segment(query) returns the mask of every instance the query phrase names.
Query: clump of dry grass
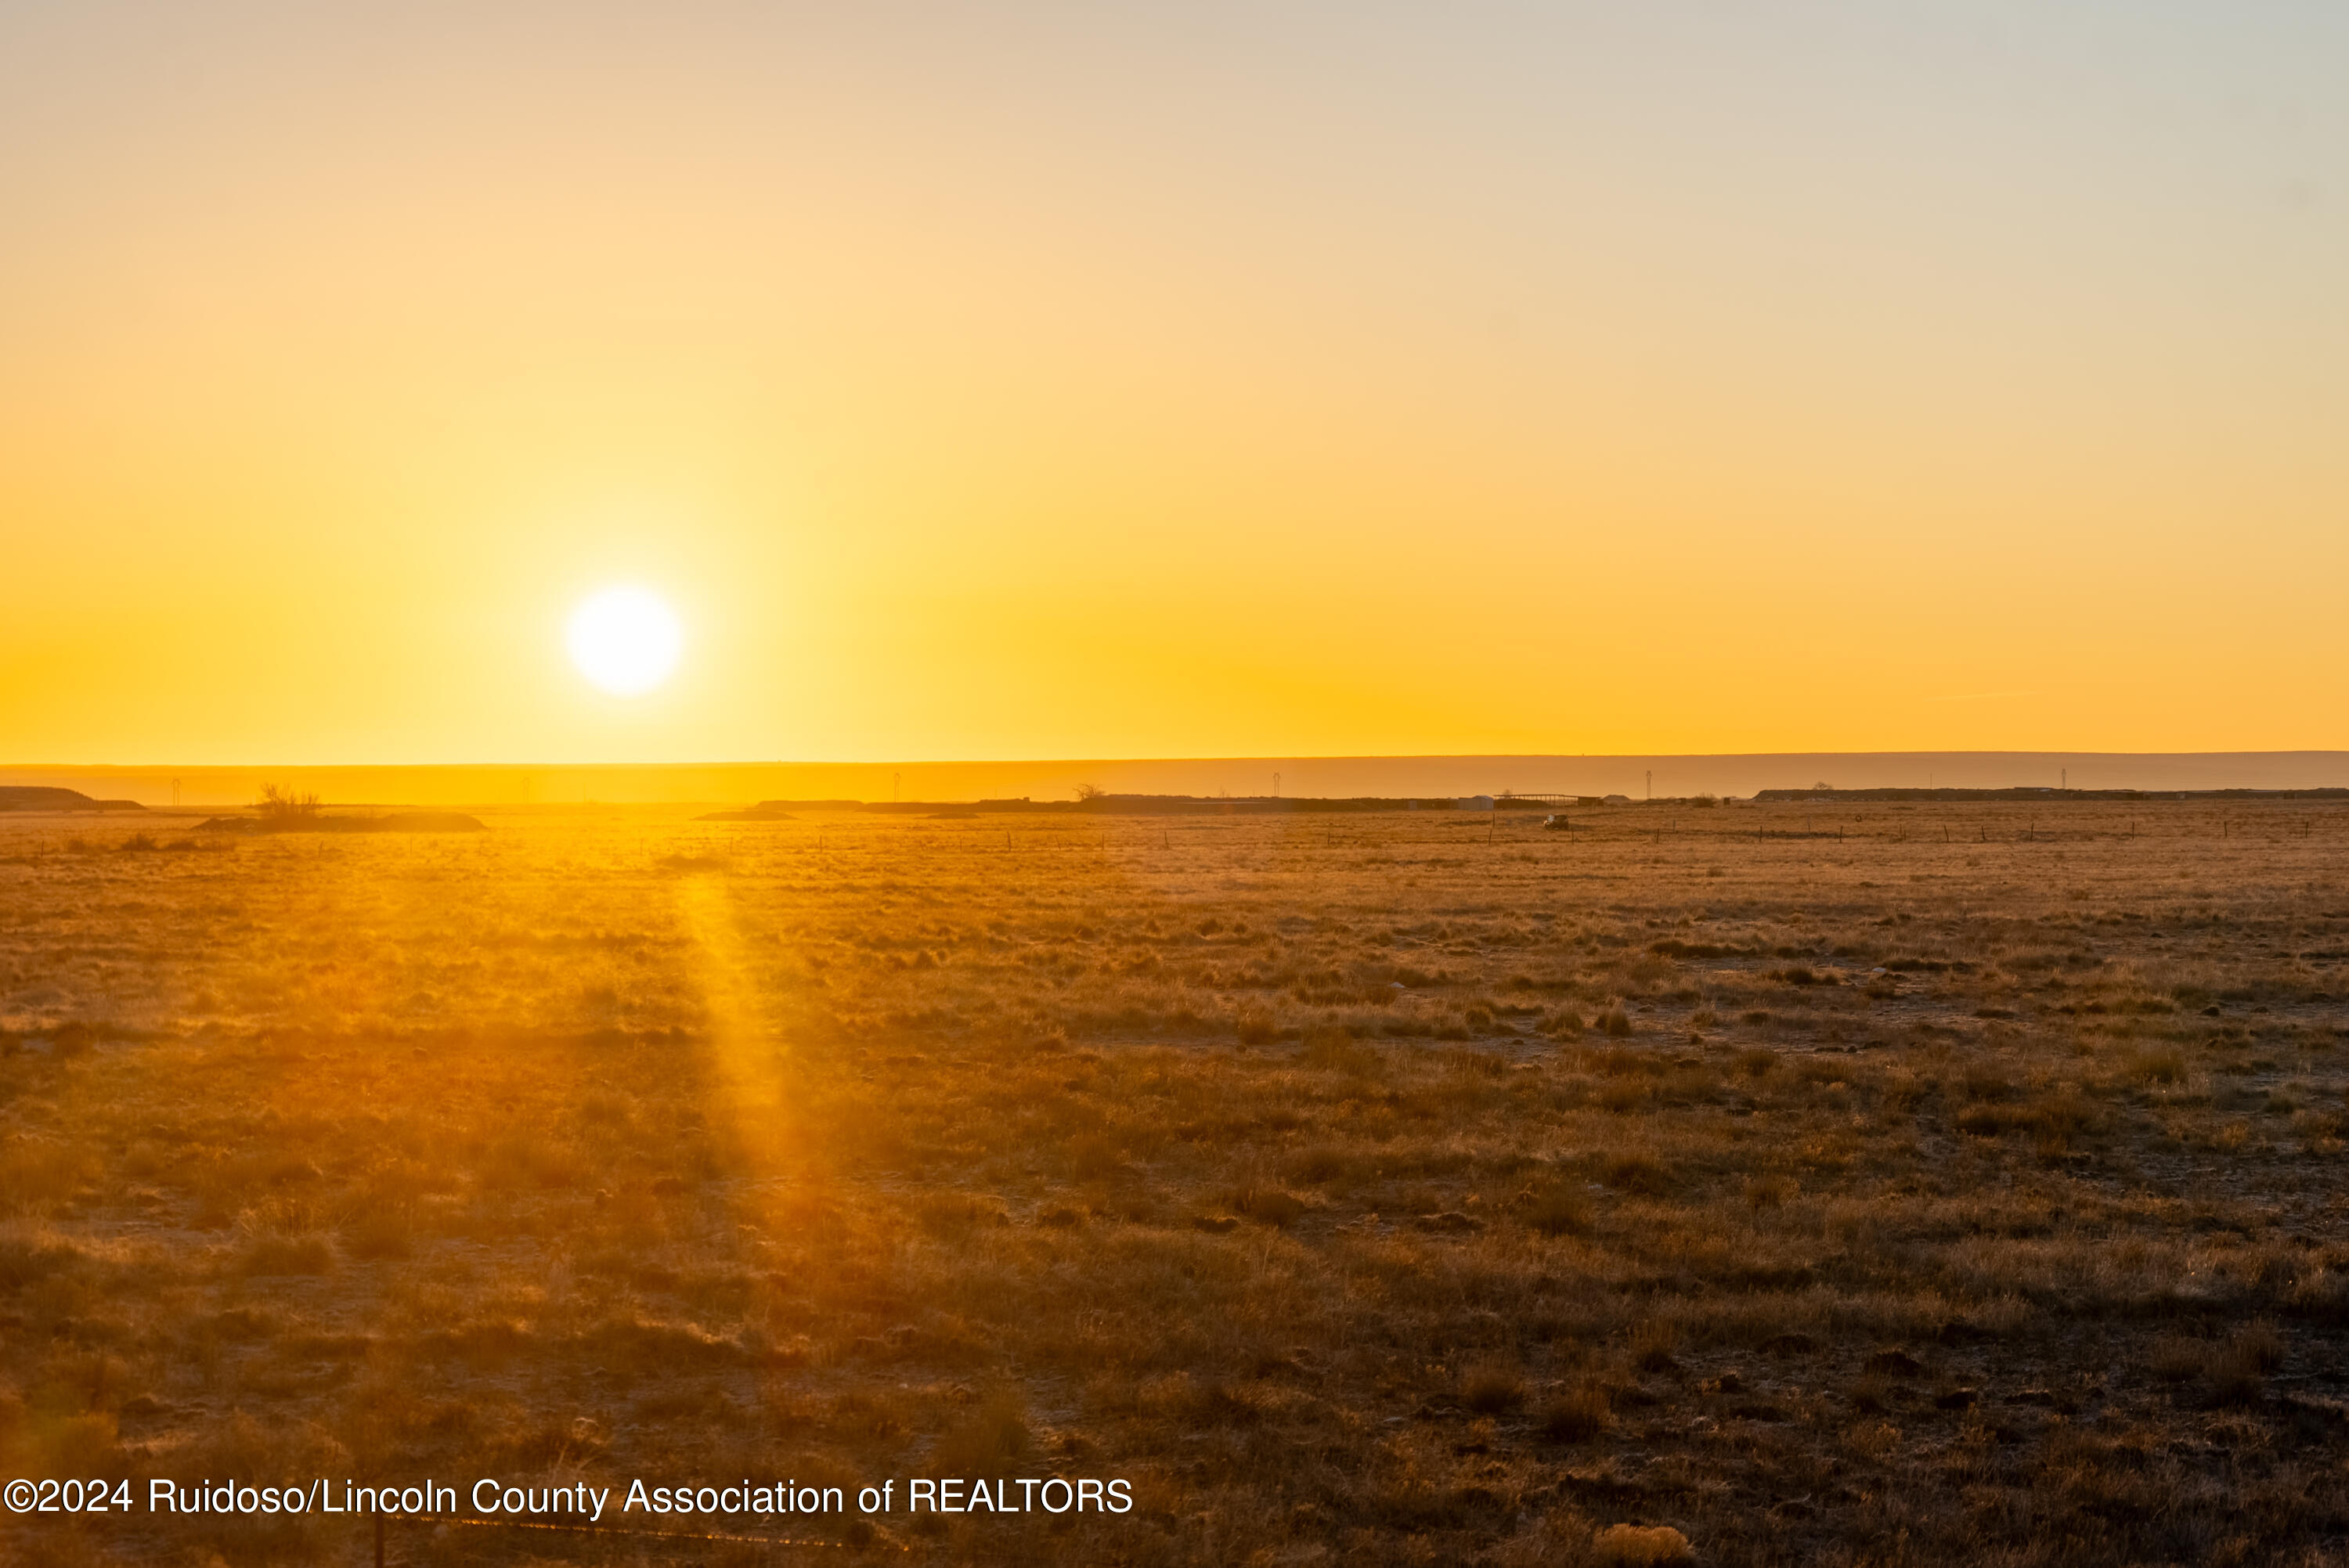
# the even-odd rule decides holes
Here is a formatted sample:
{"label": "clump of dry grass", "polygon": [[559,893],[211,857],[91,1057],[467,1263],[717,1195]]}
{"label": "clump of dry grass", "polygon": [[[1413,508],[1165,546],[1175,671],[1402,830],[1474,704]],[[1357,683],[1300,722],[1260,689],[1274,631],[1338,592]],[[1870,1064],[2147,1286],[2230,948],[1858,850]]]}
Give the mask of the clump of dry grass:
{"label": "clump of dry grass", "polygon": [[1682,1336],[1678,1324],[1661,1316],[1651,1316],[1639,1321],[1632,1333],[1630,1348],[1631,1364],[1641,1372],[1659,1373],[1677,1371],[1681,1365],[1673,1353],[1679,1348]]}
{"label": "clump of dry grass", "polygon": [[1262,1223],[1284,1229],[1294,1224],[1307,1211],[1307,1204],[1292,1194],[1274,1187],[1250,1185],[1233,1194],[1229,1205],[1232,1212]]}
{"label": "clump of dry grass", "polygon": [[2256,1405],[2264,1396],[2267,1377],[2282,1367],[2286,1354],[2284,1341],[2272,1324],[2263,1321],[2242,1325],[2222,1339],[2208,1340],[2183,1335],[2168,1335],[2155,1342],[2148,1365],[2156,1378],[2184,1387],[2192,1397],[2209,1406]]}

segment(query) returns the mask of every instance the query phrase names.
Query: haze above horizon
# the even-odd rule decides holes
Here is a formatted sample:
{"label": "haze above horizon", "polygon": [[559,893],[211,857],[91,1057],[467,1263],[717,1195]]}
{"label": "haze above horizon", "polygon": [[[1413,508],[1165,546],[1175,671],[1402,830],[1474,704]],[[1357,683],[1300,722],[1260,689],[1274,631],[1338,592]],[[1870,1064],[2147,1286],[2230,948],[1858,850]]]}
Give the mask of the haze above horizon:
{"label": "haze above horizon", "polygon": [[[647,763],[720,757],[1020,758],[1982,750],[2213,751],[2349,747],[2349,619],[2338,612],[2349,476],[2349,11],[2302,5],[1748,5],[742,7],[141,5],[99,1],[0,10],[0,749],[88,763]],[[678,634],[596,686],[564,645],[574,611],[610,589],[656,595]]]}

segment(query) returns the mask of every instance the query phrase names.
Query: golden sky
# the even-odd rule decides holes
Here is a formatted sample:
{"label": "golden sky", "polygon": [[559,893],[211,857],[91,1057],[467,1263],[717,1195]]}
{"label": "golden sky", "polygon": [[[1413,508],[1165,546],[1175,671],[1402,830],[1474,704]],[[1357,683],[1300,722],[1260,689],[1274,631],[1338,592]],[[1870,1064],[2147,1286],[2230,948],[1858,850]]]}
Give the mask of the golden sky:
{"label": "golden sky", "polygon": [[[0,758],[14,761],[374,762],[1939,748],[2174,749],[2349,746],[2349,11],[2320,5],[0,5]],[[676,677],[626,700],[587,686],[563,650],[571,607],[612,583],[657,590],[687,628]]]}

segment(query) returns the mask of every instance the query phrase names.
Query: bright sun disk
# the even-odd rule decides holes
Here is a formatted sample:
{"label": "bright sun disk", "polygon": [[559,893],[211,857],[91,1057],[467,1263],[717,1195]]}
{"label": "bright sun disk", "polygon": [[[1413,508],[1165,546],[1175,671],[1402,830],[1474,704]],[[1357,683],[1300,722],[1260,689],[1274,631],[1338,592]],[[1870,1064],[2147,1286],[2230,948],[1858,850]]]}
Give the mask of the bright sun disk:
{"label": "bright sun disk", "polygon": [[574,662],[589,681],[613,696],[636,696],[660,685],[675,668],[682,649],[683,633],[676,615],[657,595],[637,586],[606,588],[585,600],[572,613],[565,640]]}

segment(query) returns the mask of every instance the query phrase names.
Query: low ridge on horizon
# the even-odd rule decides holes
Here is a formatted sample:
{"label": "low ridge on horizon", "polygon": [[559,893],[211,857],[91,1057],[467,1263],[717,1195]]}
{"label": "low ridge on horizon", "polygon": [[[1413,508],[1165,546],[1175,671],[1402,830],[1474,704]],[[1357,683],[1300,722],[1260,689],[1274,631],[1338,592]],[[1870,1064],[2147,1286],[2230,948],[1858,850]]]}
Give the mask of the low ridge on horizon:
{"label": "low ridge on horizon", "polygon": [[1412,797],[1554,793],[1747,797],[1765,789],[1839,788],[2311,789],[2349,785],[2349,750],[2302,750],[2139,753],[2010,751],[1779,752],[1659,755],[1488,754],[1156,758],[1048,758],[993,761],[335,764],[327,765],[0,765],[0,783],[77,788],[150,804],[229,805],[249,801],[263,783],[315,790],[334,799],[469,805],[702,803],[781,799],[947,799],[1071,798],[1086,788],[1112,793],[1212,796]]}

